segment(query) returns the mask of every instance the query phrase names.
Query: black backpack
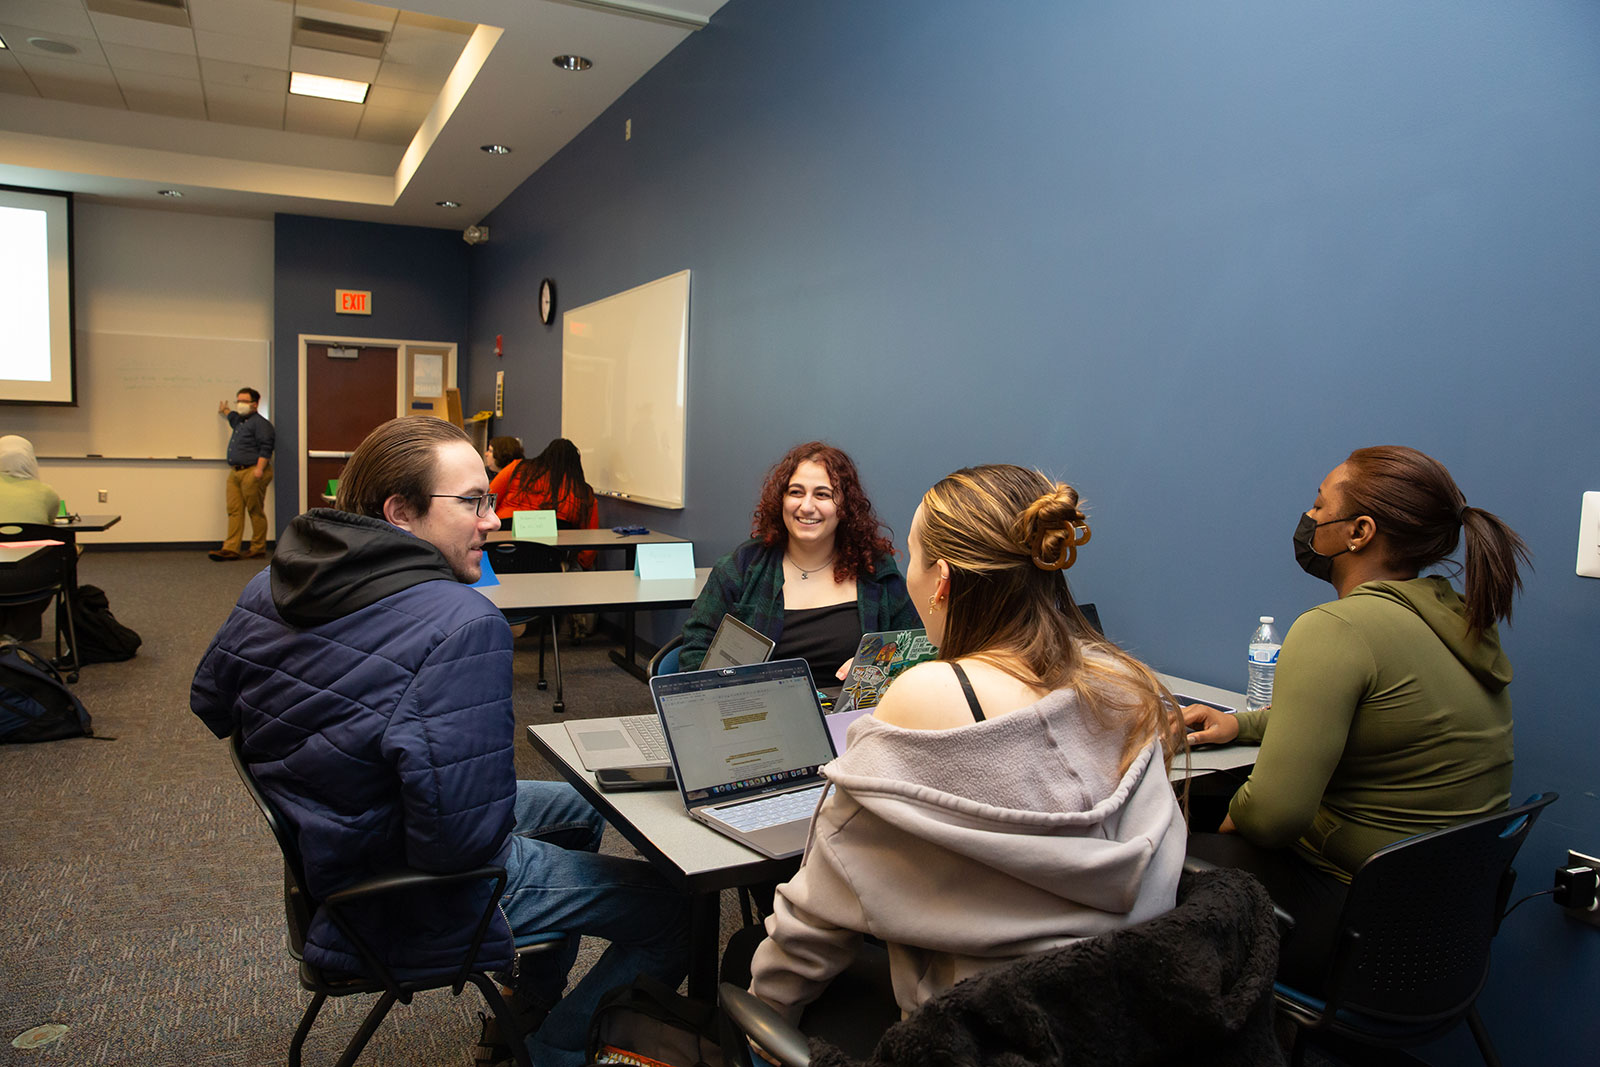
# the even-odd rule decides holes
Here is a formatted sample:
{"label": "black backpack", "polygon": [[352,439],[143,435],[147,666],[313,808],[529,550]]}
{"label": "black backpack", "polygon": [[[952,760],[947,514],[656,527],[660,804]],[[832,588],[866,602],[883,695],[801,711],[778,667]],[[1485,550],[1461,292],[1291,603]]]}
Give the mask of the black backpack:
{"label": "black backpack", "polygon": [[72,618],[77,641],[78,663],[83,664],[125,661],[133,657],[143,642],[137,632],[119,622],[111,612],[106,594],[98,586],[82,585],[76,591],[73,601]]}
{"label": "black backpack", "polygon": [[90,716],[82,704],[68,688],[58,671],[46,660],[20,645],[8,642],[0,645],[0,742],[37,742],[77,736],[93,736]]}
{"label": "black backpack", "polygon": [[743,1061],[727,1052],[733,1043],[732,1032],[718,1006],[682,996],[657,979],[642,974],[632,983],[614,988],[601,997],[590,1023],[586,1063],[592,1065],[655,1065],[659,1067],[721,1067]]}

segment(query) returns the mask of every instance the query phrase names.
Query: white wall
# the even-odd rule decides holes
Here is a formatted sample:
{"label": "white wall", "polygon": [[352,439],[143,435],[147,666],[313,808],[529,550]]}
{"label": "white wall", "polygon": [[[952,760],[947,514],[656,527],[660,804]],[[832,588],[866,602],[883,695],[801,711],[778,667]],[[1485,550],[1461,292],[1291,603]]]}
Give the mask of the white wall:
{"label": "white wall", "polygon": [[[273,229],[271,221],[222,218],[90,204],[75,202],[76,324],[78,331],[144,334],[168,337],[271,339],[274,278]],[[85,542],[221,541],[226,527],[224,496],[226,466],[217,462],[41,460],[41,474],[79,514],[120,512],[123,521],[105,533],[85,536]],[[239,381],[263,392],[262,413],[272,419],[276,398],[270,382]],[[196,420],[220,419],[213,407],[193,412]],[[96,500],[100,489],[109,491],[106,504]],[[268,518],[274,517],[269,493]]]}

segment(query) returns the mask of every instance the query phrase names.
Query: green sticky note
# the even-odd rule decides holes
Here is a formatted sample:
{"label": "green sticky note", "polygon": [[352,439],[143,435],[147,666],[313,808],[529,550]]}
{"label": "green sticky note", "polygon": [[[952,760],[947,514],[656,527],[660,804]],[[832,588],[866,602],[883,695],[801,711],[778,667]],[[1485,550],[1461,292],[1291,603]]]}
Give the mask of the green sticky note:
{"label": "green sticky note", "polygon": [[557,534],[556,512],[552,510],[518,510],[513,513],[513,537],[518,540],[533,539],[554,539]]}
{"label": "green sticky note", "polygon": [[59,503],[58,517],[64,519],[69,518],[69,513],[67,509],[67,506],[64,500],[60,500]]}
{"label": "green sticky note", "polygon": [[657,544],[642,544],[637,547],[635,573],[637,577],[643,580],[672,579],[694,579],[693,543],[687,542]]}
{"label": "green sticky note", "polygon": [[329,479],[327,485],[327,490],[326,495],[331,496],[336,496],[339,488],[340,480],[336,478],[334,479]]}

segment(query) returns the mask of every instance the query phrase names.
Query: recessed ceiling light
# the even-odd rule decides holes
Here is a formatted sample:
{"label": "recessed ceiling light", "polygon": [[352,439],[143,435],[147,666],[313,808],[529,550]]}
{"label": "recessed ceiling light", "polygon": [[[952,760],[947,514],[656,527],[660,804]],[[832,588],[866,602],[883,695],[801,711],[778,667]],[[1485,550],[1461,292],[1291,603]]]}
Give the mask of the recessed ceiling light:
{"label": "recessed ceiling light", "polygon": [[291,94],[355,103],[364,103],[369,89],[369,83],[294,71],[291,75],[289,90]]}
{"label": "recessed ceiling light", "polygon": [[69,43],[45,37],[31,37],[27,39],[29,44],[40,51],[60,55],[74,55],[79,53],[79,48]]}
{"label": "recessed ceiling light", "polygon": [[165,189],[158,191],[157,195],[168,198],[178,199],[183,197],[183,192],[176,189]]}
{"label": "recessed ceiling light", "polygon": [[481,146],[481,150],[486,153],[493,155],[506,155],[512,152],[511,148],[502,144],[495,143]]}
{"label": "recessed ceiling light", "polygon": [[582,71],[590,69],[593,65],[590,59],[580,56],[567,54],[553,57],[552,62],[561,69],[571,71]]}
{"label": "recessed ceiling light", "polygon": [[454,200],[444,200],[436,201],[436,206],[452,209],[458,208],[462,205]]}

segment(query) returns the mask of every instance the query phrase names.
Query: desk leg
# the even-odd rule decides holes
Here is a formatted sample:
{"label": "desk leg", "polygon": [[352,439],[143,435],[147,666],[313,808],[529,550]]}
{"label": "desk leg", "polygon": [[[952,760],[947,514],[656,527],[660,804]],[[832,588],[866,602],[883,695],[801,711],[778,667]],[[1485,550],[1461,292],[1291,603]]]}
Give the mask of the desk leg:
{"label": "desk leg", "polygon": [[691,903],[690,944],[690,957],[688,975],[688,995],[715,1004],[721,937],[720,902],[721,892],[715,890],[695,895]]}
{"label": "desk leg", "polygon": [[[624,633],[624,651],[620,654],[613,650],[609,655],[614,663],[641,681],[648,681],[648,671],[637,663],[637,653],[636,612],[630,610],[625,612]],[[630,544],[625,550],[625,569],[632,571],[635,565],[636,548]]]}

